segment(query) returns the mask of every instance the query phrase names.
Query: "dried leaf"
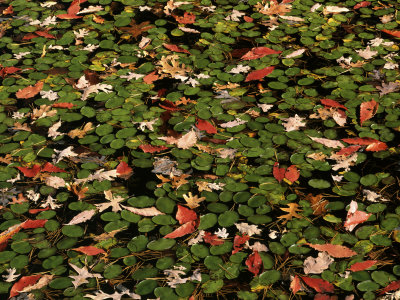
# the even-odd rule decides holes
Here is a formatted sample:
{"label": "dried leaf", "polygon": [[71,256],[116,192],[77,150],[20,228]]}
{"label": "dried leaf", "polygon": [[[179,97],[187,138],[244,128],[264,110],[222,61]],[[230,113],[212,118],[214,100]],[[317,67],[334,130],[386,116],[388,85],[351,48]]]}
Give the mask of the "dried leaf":
{"label": "dried leaf", "polygon": [[329,282],[325,280],[317,278],[314,278],[302,276],[301,278],[308,286],[312,288],[316,291],[322,293],[333,293],[334,291],[334,286]]}
{"label": "dried leaf", "polygon": [[199,203],[205,200],[207,198],[205,197],[201,197],[199,198],[196,194],[194,197],[190,191],[187,196],[185,193],[183,196],[184,200],[188,203],[186,205],[192,209],[196,208],[200,206]]}
{"label": "dried leaf", "polygon": [[[252,48],[251,50],[241,57],[241,60],[252,60],[261,58],[267,55],[275,54],[279,54],[283,51],[279,51],[271,49],[267,47],[255,47],[257,48]],[[269,67],[267,68],[272,68],[270,73],[271,73],[274,67]],[[245,80],[248,81],[253,79],[248,79],[250,80]]]}
{"label": "dried leaf", "polygon": [[388,147],[385,143],[375,139],[369,138],[346,138],[341,140],[344,142],[350,144],[354,144],[358,145],[367,146],[365,150],[368,151],[375,151],[373,152],[386,150]]}
{"label": "dried leaf", "polygon": [[33,86],[29,86],[19,90],[16,93],[16,97],[19,99],[28,99],[33,97],[39,93],[42,90],[44,83],[43,81],[39,81]]}
{"label": "dried leaf", "polygon": [[132,176],[133,172],[132,168],[130,167],[129,166],[125,161],[121,161],[119,165],[117,166],[116,170],[118,177],[122,178],[127,180],[129,178]]}
{"label": "dried leaf", "polygon": [[288,132],[298,130],[302,127],[306,126],[306,123],[304,122],[305,118],[299,117],[296,113],[295,117],[292,117],[284,119],[282,119],[286,122],[281,124],[285,127],[286,132]]}
{"label": "dried leaf", "polygon": [[239,232],[248,236],[258,235],[261,234],[262,230],[257,227],[259,226],[255,225],[250,225],[247,223],[235,223],[236,228],[240,231]]}
{"label": "dried leaf", "polygon": [[79,273],[76,275],[70,275],[68,276],[74,280],[72,282],[75,288],[75,289],[79,286],[85,283],[88,283],[88,278],[104,278],[99,274],[93,274],[89,272],[86,266],[79,268],[78,266],[71,264],[69,265],[74,269],[76,273]]}
{"label": "dried leaf", "polygon": [[266,76],[272,73],[275,68],[276,67],[271,66],[270,67],[266,67],[262,69],[254,71],[249,73],[246,78],[245,81],[246,82],[254,80],[260,80],[264,78]]}
{"label": "dried leaf", "polygon": [[178,205],[178,208],[175,219],[178,220],[179,224],[183,224],[188,222],[197,220],[197,215],[195,211],[191,210],[180,205]]}
{"label": "dried leaf", "polygon": [[295,275],[295,276],[291,282],[290,285],[290,289],[291,289],[293,294],[295,294],[302,289],[301,284],[300,277],[297,275]]}
{"label": "dried leaf", "polygon": [[196,230],[196,221],[190,221],[192,222],[188,222],[180,226],[176,229],[170,233],[164,236],[164,238],[170,238],[172,239],[184,236],[185,235],[192,233]]}
{"label": "dried leaf", "polygon": [[22,289],[19,293],[26,293],[31,291],[40,289],[48,285],[52,279],[53,279],[54,275],[48,275],[46,274],[42,276],[36,284],[30,285]]}
{"label": "dried leaf", "polygon": [[279,208],[282,210],[286,212],[288,212],[289,213],[281,216],[276,217],[280,219],[285,219],[282,224],[286,224],[288,222],[286,221],[292,220],[293,217],[298,218],[304,218],[296,212],[300,212],[302,210],[298,208],[300,206],[296,203],[290,203],[286,205],[288,205],[288,208]]}
{"label": "dried leaf", "polygon": [[93,123],[89,122],[85,124],[82,129],[76,128],[78,129],[74,129],[70,131],[69,130],[68,136],[72,138],[79,137],[77,138],[82,138],[88,133],[92,130],[96,128],[93,127]]}
{"label": "dried leaf", "polygon": [[165,44],[164,42],[163,46],[167,49],[171,51],[184,53],[191,54],[189,51],[183,48],[173,44]]}
{"label": "dried leaf", "polygon": [[156,208],[155,207],[141,208],[136,208],[128,206],[121,205],[122,208],[127,210],[135,214],[143,216],[151,216],[164,215],[164,213],[163,213]]}
{"label": "dried leaf", "polygon": [[332,148],[343,148],[344,146],[340,141],[336,140],[332,140],[324,138],[318,138],[309,136],[309,138],[318,143],[322,144],[327,147]]}
{"label": "dried leaf", "polygon": [[325,270],[329,268],[329,265],[335,260],[326,252],[319,252],[317,258],[314,258],[310,256],[305,259],[304,264],[304,273],[307,274],[320,274]]}
{"label": "dried leaf", "polygon": [[149,25],[150,23],[150,21],[141,22],[140,24],[136,24],[136,23],[135,19],[132,19],[128,27],[122,27],[118,28],[121,30],[125,33],[127,33],[136,39],[139,36],[144,32],[154,27],[153,25]]}
{"label": "dried leaf", "polygon": [[86,210],[81,212],[75,216],[74,215],[73,219],[68,223],[64,225],[74,225],[78,224],[83,223],[89,220],[95,215],[97,211],[94,209],[90,210]]}
{"label": "dried leaf", "polygon": [[363,122],[372,118],[376,113],[379,107],[379,104],[375,101],[372,99],[371,101],[367,102],[363,102],[360,107],[360,124],[362,127]]}
{"label": "dried leaf", "polygon": [[310,193],[306,196],[305,200],[309,201],[311,203],[311,207],[313,210],[313,214],[318,216],[321,215],[325,215],[327,211],[325,207],[330,202],[327,200],[323,200],[323,195],[321,194],[319,194],[315,196]]}
{"label": "dried leaf", "polygon": [[103,249],[100,249],[94,246],[81,246],[83,247],[75,248],[70,249],[76,251],[77,251],[85,254],[91,256],[99,254],[106,253]]}
{"label": "dried leaf", "polygon": [[351,267],[347,269],[353,272],[356,272],[365,270],[377,264],[379,262],[376,260],[368,260],[366,261],[358,262],[351,265]]}
{"label": "dried leaf", "polygon": [[256,276],[258,275],[263,265],[263,262],[260,255],[259,255],[257,251],[253,251],[253,252],[247,259],[245,263],[248,268],[248,270]]}
{"label": "dried leaf", "polygon": [[358,203],[355,201],[351,201],[350,206],[344,226],[347,230],[351,232],[356,226],[357,225],[364,222],[368,220],[372,213],[367,213],[358,210]]}
{"label": "dried leaf", "polygon": [[201,119],[197,119],[196,127],[200,130],[204,130],[208,133],[211,134],[215,134],[217,133],[217,129],[209,122],[205,120]]}
{"label": "dried leaf", "polygon": [[351,257],[358,254],[356,252],[344,246],[331,244],[314,244],[306,243],[306,245],[319,251],[325,251],[331,256],[335,258],[342,258]]}
{"label": "dried leaf", "polygon": [[18,296],[23,289],[33,285],[43,276],[39,274],[40,275],[25,276],[21,277],[12,287],[10,291],[9,295],[10,299],[12,297]]}

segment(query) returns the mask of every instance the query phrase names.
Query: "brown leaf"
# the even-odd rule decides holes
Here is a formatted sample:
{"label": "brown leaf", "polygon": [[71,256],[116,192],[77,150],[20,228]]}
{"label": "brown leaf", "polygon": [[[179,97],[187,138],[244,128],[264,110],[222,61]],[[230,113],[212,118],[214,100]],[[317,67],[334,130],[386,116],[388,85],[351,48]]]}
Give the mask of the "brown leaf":
{"label": "brown leaf", "polygon": [[296,213],[301,211],[302,210],[297,207],[300,206],[296,203],[290,203],[286,205],[290,206],[287,208],[279,208],[282,210],[286,212],[288,212],[289,213],[281,216],[278,216],[279,219],[285,219],[283,222],[283,224],[287,224],[285,223],[293,218],[293,217],[298,218],[302,218],[304,217]]}
{"label": "brown leaf", "polygon": [[201,197],[199,198],[196,194],[194,197],[190,191],[187,196],[185,193],[183,196],[184,200],[188,203],[186,205],[193,209],[199,206],[199,203],[205,200],[206,199],[205,197]]}
{"label": "brown leaf", "polygon": [[327,211],[325,207],[329,202],[330,201],[324,200],[323,199],[323,195],[321,194],[319,194],[315,196],[310,193],[306,196],[305,200],[309,201],[311,203],[311,207],[313,210],[313,214],[316,215],[325,215]]}
{"label": "brown leaf", "polygon": [[330,255],[335,258],[344,258],[351,257],[358,254],[354,251],[347,247],[339,245],[331,244],[314,244],[306,243],[306,245],[319,251],[325,251]]}
{"label": "brown leaf", "polygon": [[379,107],[379,103],[378,103],[372,99],[371,101],[367,102],[363,102],[360,107],[360,124],[362,127],[363,122],[372,118],[376,113]]}
{"label": "brown leaf", "polygon": [[78,129],[71,130],[68,134],[69,137],[73,138],[78,137],[78,138],[82,138],[90,131],[94,129],[93,125],[91,122],[87,122],[82,129],[76,128]]}
{"label": "brown leaf", "polygon": [[29,86],[19,90],[16,93],[16,97],[20,99],[28,99],[33,97],[39,93],[42,90],[44,82],[43,81],[39,81],[33,86]]}
{"label": "brown leaf", "polygon": [[139,36],[144,32],[154,27],[153,25],[149,25],[150,23],[150,21],[146,21],[139,24],[136,24],[136,22],[133,18],[132,20],[129,25],[130,26],[124,27],[120,27],[121,30],[129,34],[136,39]]}

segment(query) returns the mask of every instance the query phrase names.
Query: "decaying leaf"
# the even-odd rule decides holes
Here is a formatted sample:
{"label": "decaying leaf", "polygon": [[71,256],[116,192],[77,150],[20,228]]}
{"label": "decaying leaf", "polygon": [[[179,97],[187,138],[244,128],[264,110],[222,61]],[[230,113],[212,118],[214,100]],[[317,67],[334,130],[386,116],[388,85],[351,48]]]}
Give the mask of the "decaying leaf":
{"label": "decaying leaf", "polygon": [[325,270],[329,268],[329,265],[335,260],[326,252],[319,252],[317,258],[313,258],[312,256],[307,257],[304,262],[304,273],[307,274],[320,274]]}
{"label": "decaying leaf", "polygon": [[29,86],[24,88],[17,91],[16,96],[19,99],[27,99],[31,98],[35,96],[42,90],[44,83],[43,81],[39,81],[33,86]]}
{"label": "decaying leaf", "polygon": [[347,230],[351,232],[357,225],[366,221],[367,221],[372,214],[361,211],[358,210],[358,203],[355,201],[351,201],[346,220],[344,224],[344,226]]}
{"label": "decaying leaf", "polygon": [[280,209],[286,212],[288,212],[289,213],[281,216],[279,216],[276,218],[283,219],[284,219],[282,224],[285,224],[294,217],[295,218],[304,218],[296,212],[300,212],[302,210],[298,208],[300,206],[296,203],[290,203],[286,205],[288,205],[288,208],[283,208],[281,207]]}
{"label": "decaying leaf", "polygon": [[151,216],[164,215],[164,213],[163,213],[156,208],[155,207],[141,208],[136,208],[128,206],[120,205],[122,208],[127,210],[135,214],[143,216]]}
{"label": "decaying leaf", "polygon": [[197,195],[193,196],[191,192],[188,192],[188,194],[184,194],[183,197],[186,202],[186,205],[192,209],[196,208],[200,206],[199,203],[205,200],[207,198],[203,197],[200,197],[200,199]]}
{"label": "decaying leaf", "polygon": [[306,243],[306,245],[319,251],[325,251],[331,256],[335,258],[340,258],[351,257],[358,254],[354,251],[345,246],[332,244],[314,244]]}
{"label": "decaying leaf", "polygon": [[319,194],[315,196],[310,193],[306,196],[305,200],[309,201],[311,203],[311,207],[313,210],[313,214],[319,216],[317,215],[322,215],[326,214],[327,211],[325,207],[329,202],[328,200],[324,200],[322,194]]}

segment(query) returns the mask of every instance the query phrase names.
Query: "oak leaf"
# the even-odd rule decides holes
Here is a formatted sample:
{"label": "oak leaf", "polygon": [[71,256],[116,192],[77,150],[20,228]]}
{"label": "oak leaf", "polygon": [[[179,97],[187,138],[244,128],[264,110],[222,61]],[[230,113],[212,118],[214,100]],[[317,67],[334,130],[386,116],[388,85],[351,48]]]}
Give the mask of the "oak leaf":
{"label": "oak leaf", "polygon": [[315,196],[310,193],[306,196],[305,200],[309,201],[311,203],[311,207],[313,210],[313,214],[318,216],[319,215],[325,215],[327,211],[325,207],[330,202],[327,200],[323,200],[323,195],[321,194],[319,194]]}
{"label": "oak leaf", "polygon": [[206,199],[205,197],[201,197],[199,198],[196,194],[194,197],[190,191],[187,195],[185,194],[184,193],[183,197],[186,202],[186,205],[192,209],[201,206],[198,204]]}
{"label": "oak leaf", "polygon": [[288,205],[288,208],[279,208],[282,210],[286,212],[288,212],[289,213],[278,217],[280,219],[286,219],[284,220],[283,220],[283,224],[285,224],[294,217],[297,218],[304,218],[296,212],[300,212],[302,210],[298,208],[300,206],[296,203],[290,203],[286,205]]}

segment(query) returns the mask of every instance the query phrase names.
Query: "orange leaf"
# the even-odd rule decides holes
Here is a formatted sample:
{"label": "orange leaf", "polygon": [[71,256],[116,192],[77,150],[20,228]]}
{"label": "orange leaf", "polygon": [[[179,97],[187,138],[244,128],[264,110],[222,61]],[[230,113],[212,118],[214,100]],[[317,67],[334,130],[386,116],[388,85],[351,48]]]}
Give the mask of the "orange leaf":
{"label": "orange leaf", "polygon": [[205,232],[203,238],[204,242],[214,246],[215,245],[220,245],[224,244],[224,240],[221,239],[216,235],[209,232]]}
{"label": "orange leaf", "polygon": [[364,1],[357,3],[353,8],[353,9],[357,9],[369,6],[370,4],[371,6],[371,2],[369,1]]}
{"label": "orange leaf", "polygon": [[13,8],[12,4],[11,6],[10,4],[7,8],[2,11],[2,14],[5,15],[12,14],[14,13]]}
{"label": "orange leaf", "polygon": [[326,98],[327,99],[322,99],[320,100],[323,105],[327,107],[341,108],[347,110],[347,108],[343,105],[334,100]]}
{"label": "orange leaf", "polygon": [[45,207],[47,208],[39,209],[29,209],[28,213],[29,212],[31,214],[36,214],[40,212],[49,210],[50,208],[50,206]]}
{"label": "orange leaf", "polygon": [[183,48],[173,44],[163,44],[163,46],[167,49],[171,51],[184,53],[191,54],[189,51]]}
{"label": "orange leaf", "polygon": [[241,57],[241,60],[251,60],[261,58],[267,55],[275,54],[279,54],[283,51],[279,51],[271,49],[267,47],[255,47],[257,48],[252,48],[251,50]]}
{"label": "orange leaf", "polygon": [[160,152],[168,149],[168,147],[164,146],[155,146],[148,144],[142,144],[144,145],[140,145],[139,147],[143,152],[147,153],[151,153]]}
{"label": "orange leaf", "polygon": [[378,140],[370,138],[346,138],[341,140],[344,142],[350,144],[362,145],[366,145],[367,146],[365,150],[368,151],[374,151],[374,152],[378,151],[382,151],[387,149],[388,148],[387,144]]}
{"label": "orange leaf", "polygon": [[185,12],[183,17],[178,16],[174,15],[172,15],[178,23],[183,24],[193,24],[195,21],[196,17],[195,15],[191,13]]}
{"label": "orange leaf", "polygon": [[215,134],[217,133],[217,129],[209,122],[205,120],[201,119],[197,119],[196,127],[200,130],[204,130],[208,133],[211,134]]}
{"label": "orange leaf", "polygon": [[43,81],[39,81],[33,86],[29,86],[19,90],[16,93],[16,97],[20,99],[28,99],[33,97],[39,93],[42,90],[44,82]]}
{"label": "orange leaf", "polygon": [[24,276],[19,279],[11,288],[9,298],[14,297],[20,294],[19,291],[23,290],[24,288],[34,284],[39,280],[42,275],[33,275],[31,276]]}
{"label": "orange leaf", "polygon": [[44,227],[45,223],[49,220],[45,219],[41,219],[37,220],[27,220],[21,224],[21,228],[26,229],[32,229]]}
{"label": "orange leaf", "polygon": [[191,221],[184,224],[179,227],[172,232],[164,236],[164,238],[172,238],[172,239],[180,237],[194,232],[196,228],[196,223],[195,221]]}
{"label": "orange leaf", "polygon": [[311,193],[306,196],[305,200],[309,201],[311,203],[311,207],[313,210],[313,214],[316,215],[325,215],[325,214],[327,211],[325,207],[329,202],[330,201],[324,200],[323,199],[323,195],[321,194],[314,196]]}
{"label": "orange leaf", "polygon": [[73,103],[63,102],[59,102],[61,103],[56,103],[52,104],[52,107],[59,108],[66,108],[70,109],[74,107],[75,105]]}
{"label": "orange leaf", "polygon": [[48,162],[46,162],[46,164],[42,167],[41,172],[65,172],[63,173],[67,172],[65,170],[58,167]]}
{"label": "orange leaf", "polygon": [[301,291],[301,284],[300,279],[298,275],[295,275],[295,276],[290,284],[290,289],[291,289],[293,294],[296,294],[300,289]]}
{"label": "orange leaf", "polygon": [[96,255],[102,253],[107,253],[102,249],[100,249],[96,247],[92,246],[81,246],[83,247],[76,248],[72,248],[72,250],[76,251],[81,252],[87,255]]}
{"label": "orange leaf", "polygon": [[246,82],[254,80],[260,80],[266,76],[272,73],[274,69],[274,67],[272,66],[257,70],[249,73],[246,78],[245,81]]}
{"label": "orange leaf", "polygon": [[387,30],[386,29],[382,30],[382,31],[393,36],[400,38],[400,30]]}
{"label": "orange leaf", "polygon": [[363,122],[372,118],[376,113],[378,109],[379,105],[377,102],[372,99],[371,101],[367,102],[363,102],[360,107],[360,124],[362,127]]}
{"label": "orange leaf", "polygon": [[154,71],[152,72],[144,77],[143,76],[143,81],[148,84],[151,84],[159,78],[159,75],[156,74],[156,71]]}
{"label": "orange leaf", "polygon": [[55,39],[57,38],[53,35],[48,33],[49,32],[43,31],[35,31],[35,35],[36,34],[39,36],[47,38]]}
{"label": "orange leaf", "polygon": [[179,222],[179,224],[184,224],[188,222],[197,220],[197,216],[196,212],[180,205],[178,205],[178,209],[176,215],[176,220],[180,221]]}
{"label": "orange leaf", "polygon": [[329,282],[322,279],[317,278],[305,277],[301,277],[301,278],[307,285],[315,290],[315,291],[323,293],[327,292],[329,293],[333,293],[334,291],[334,286]]}
{"label": "orange leaf", "polygon": [[306,245],[319,251],[325,251],[331,256],[335,258],[340,258],[351,257],[358,254],[354,251],[347,247],[339,245],[329,244],[314,244],[306,243]]}
{"label": "orange leaf", "polygon": [[400,289],[400,280],[396,281],[394,281],[388,284],[379,294],[380,295],[382,295],[387,292],[396,290]]}
{"label": "orange leaf", "polygon": [[119,177],[126,179],[127,179],[131,176],[133,172],[131,167],[129,167],[129,166],[126,162],[122,161],[121,161],[119,165],[117,166],[116,171]]}
{"label": "orange leaf", "polygon": [[40,171],[40,165],[36,164],[31,168],[21,167],[17,167],[24,175],[26,177],[35,177]]}
{"label": "orange leaf", "polygon": [[352,265],[351,266],[351,267],[347,269],[353,272],[356,272],[365,270],[371,267],[377,263],[379,261],[373,260],[366,260],[368,261],[358,262]]}
{"label": "orange leaf", "polygon": [[285,174],[286,170],[284,168],[280,168],[278,162],[275,162],[273,168],[273,175],[275,179],[279,182],[280,182],[285,178]]}
{"label": "orange leaf", "polygon": [[296,166],[295,165],[291,165],[286,169],[285,176],[286,179],[293,183],[294,182],[299,179],[300,173]]}

